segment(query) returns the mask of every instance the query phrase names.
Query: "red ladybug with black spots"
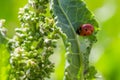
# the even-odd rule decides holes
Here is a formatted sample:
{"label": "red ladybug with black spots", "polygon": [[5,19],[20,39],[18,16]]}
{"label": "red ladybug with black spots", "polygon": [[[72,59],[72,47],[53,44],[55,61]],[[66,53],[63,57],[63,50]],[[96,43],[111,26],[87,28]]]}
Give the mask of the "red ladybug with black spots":
{"label": "red ladybug with black spots", "polygon": [[94,30],[94,29],[93,25],[89,24],[85,24],[81,25],[77,30],[76,33],[81,36],[88,36],[92,34]]}

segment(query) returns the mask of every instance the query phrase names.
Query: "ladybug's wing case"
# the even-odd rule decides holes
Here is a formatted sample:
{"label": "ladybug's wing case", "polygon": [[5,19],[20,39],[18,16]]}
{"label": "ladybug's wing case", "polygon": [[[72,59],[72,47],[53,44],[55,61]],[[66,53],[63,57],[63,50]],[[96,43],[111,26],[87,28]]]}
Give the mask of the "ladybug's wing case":
{"label": "ladybug's wing case", "polygon": [[94,30],[94,29],[93,25],[89,24],[84,24],[78,28],[76,32],[78,35],[83,36],[88,36],[92,34]]}

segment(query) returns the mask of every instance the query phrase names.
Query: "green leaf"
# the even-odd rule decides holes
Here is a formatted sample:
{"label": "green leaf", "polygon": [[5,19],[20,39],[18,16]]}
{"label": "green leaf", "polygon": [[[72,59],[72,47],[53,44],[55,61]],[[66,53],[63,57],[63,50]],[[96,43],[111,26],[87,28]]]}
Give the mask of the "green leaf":
{"label": "green leaf", "polygon": [[[84,79],[86,79],[86,75],[92,75],[90,74],[89,73],[89,56],[91,48],[93,43],[96,42],[96,38],[95,35],[98,30],[98,24],[95,19],[92,13],[86,8],[86,4],[82,1],[84,0],[52,0],[53,3],[52,4],[53,11],[56,21],[57,26],[61,28],[63,32],[67,35],[68,39],[68,40],[71,44],[71,52],[67,55],[67,59],[68,61],[67,66],[65,72],[65,80],[82,80],[84,76]],[[95,29],[94,33],[90,36],[85,37],[79,36],[77,36],[76,32],[79,26],[86,23],[88,23],[93,25]]]}

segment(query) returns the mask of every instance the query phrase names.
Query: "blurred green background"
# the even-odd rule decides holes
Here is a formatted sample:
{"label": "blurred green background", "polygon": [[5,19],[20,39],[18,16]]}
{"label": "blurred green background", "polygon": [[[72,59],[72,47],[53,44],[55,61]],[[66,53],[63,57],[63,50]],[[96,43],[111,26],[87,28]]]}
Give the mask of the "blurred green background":
{"label": "blurred green background", "polygon": [[96,17],[99,22],[101,30],[99,32],[97,36],[98,40],[98,41],[94,46],[92,50],[90,58],[92,64],[93,63],[95,65],[99,72],[99,73],[103,75],[104,80],[120,80],[120,0],[85,0],[90,10],[94,12]]}
{"label": "blurred green background", "polygon": [[[120,0],[85,0],[86,3],[88,8],[95,14],[96,18],[98,21],[100,26],[100,30],[97,36],[98,39],[97,43],[95,43],[92,49],[90,57],[90,63],[96,66],[97,71],[98,69],[99,74],[103,76],[103,79],[98,78],[100,79],[97,80],[120,80]],[[27,2],[27,0],[0,0],[0,19],[6,19],[6,23],[5,27],[7,27],[8,31],[8,36],[11,37],[14,33],[14,29],[15,27],[19,27],[19,22],[17,17],[18,15],[19,8],[24,6]],[[59,49],[58,50],[57,48],[56,53],[59,51],[63,51],[63,54],[54,54],[53,57],[54,57],[53,61],[56,61],[56,70],[54,74],[52,74],[54,79],[57,80],[62,80],[64,69],[65,58],[64,57],[64,47]],[[2,62],[3,61],[4,63],[4,60],[0,60],[0,65]],[[64,45],[58,44],[58,46],[62,46]],[[2,56],[0,53],[0,58],[3,57]]]}

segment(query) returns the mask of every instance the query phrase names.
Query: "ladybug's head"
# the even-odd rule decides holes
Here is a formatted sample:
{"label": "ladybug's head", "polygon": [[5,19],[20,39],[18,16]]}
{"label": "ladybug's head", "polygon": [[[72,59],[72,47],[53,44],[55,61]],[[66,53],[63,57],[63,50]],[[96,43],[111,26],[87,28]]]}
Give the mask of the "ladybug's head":
{"label": "ladybug's head", "polygon": [[92,34],[94,30],[94,27],[90,24],[84,24],[78,28],[76,32],[78,34],[82,36],[88,36]]}

